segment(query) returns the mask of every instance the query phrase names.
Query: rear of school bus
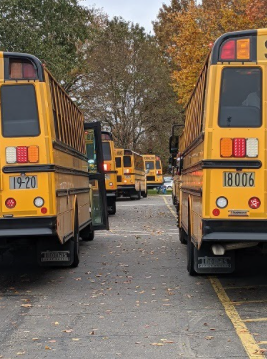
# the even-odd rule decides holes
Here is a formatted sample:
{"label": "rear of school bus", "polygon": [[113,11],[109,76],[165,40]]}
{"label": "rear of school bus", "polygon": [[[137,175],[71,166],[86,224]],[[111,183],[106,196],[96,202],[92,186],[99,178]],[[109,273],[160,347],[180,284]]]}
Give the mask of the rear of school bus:
{"label": "rear of school bus", "polygon": [[143,155],[143,156],[145,163],[146,174],[147,184],[147,188],[153,188],[161,186],[163,183],[163,177],[162,166],[161,162],[160,157],[154,155],[146,154],[148,155]]}
{"label": "rear of school bus", "polygon": [[102,144],[104,160],[105,182],[107,199],[108,213],[112,215],[116,214],[116,208],[117,186],[117,172],[115,158],[115,148],[113,139],[111,133],[106,131],[102,131]]}
{"label": "rear of school bus", "polygon": [[[55,125],[52,106],[48,72],[43,68],[41,62],[32,55],[12,53],[0,53],[0,91],[1,101],[0,158],[1,164],[0,187],[0,247],[2,252],[8,249],[17,249],[21,246],[38,245],[37,250],[39,264],[66,265],[72,265],[77,266],[79,262],[78,249],[79,230],[84,228],[91,223],[89,211],[89,181],[87,170],[83,170],[83,164],[87,162],[81,151],[85,152],[84,139],[78,140],[80,153],[55,139]],[[70,132],[69,124],[65,124],[65,133]],[[80,130],[84,119],[80,118]],[[75,201],[79,196],[79,205]],[[78,123],[75,130],[78,131]]]}
{"label": "rear of school bus", "polygon": [[117,174],[117,186],[119,186],[123,184],[122,180],[123,172],[123,157],[124,151],[123,149],[115,148],[115,159]]}
{"label": "rear of school bus", "polygon": [[[198,242],[197,272],[202,272],[207,268],[211,272],[222,271],[231,272],[234,267],[234,249],[256,246],[263,248],[267,242],[267,218],[266,207],[267,203],[266,192],[267,183],[266,170],[267,75],[267,29],[246,31],[225,34],[216,41],[211,54],[206,99],[206,113],[204,119],[204,158],[202,162],[203,174],[202,203],[202,220],[200,224],[197,219],[192,225],[192,234]],[[215,257],[209,256],[211,252]]]}

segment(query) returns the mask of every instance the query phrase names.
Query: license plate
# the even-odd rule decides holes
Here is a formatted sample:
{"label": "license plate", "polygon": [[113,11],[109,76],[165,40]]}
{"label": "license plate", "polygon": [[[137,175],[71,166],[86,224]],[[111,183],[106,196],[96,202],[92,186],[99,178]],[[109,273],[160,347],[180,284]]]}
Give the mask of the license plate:
{"label": "license plate", "polygon": [[125,175],[125,179],[126,178],[128,179],[132,177],[129,175]]}
{"label": "license plate", "polygon": [[62,262],[69,261],[70,259],[70,252],[68,251],[48,251],[44,252],[41,252],[41,262]]}
{"label": "license plate", "polygon": [[17,176],[13,177],[9,177],[10,190],[11,189],[34,189],[38,188],[37,181],[37,176]]}
{"label": "license plate", "polygon": [[255,173],[253,172],[224,172],[223,175],[223,186],[226,187],[255,187]]}

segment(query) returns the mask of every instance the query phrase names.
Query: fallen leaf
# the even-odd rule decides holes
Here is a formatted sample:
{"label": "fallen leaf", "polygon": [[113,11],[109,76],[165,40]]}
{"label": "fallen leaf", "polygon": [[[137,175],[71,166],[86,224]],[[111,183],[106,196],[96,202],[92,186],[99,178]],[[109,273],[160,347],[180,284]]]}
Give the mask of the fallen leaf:
{"label": "fallen leaf", "polygon": [[214,338],[213,336],[206,336],[205,338],[206,340],[210,340]]}
{"label": "fallen leaf", "polygon": [[47,350],[51,350],[51,349],[49,346],[45,346],[46,351]]}
{"label": "fallen leaf", "polygon": [[161,343],[150,343],[150,345],[155,346],[162,346],[165,344]]}
{"label": "fallen leaf", "polygon": [[17,352],[17,355],[23,355],[27,352],[24,351],[22,352]]}
{"label": "fallen leaf", "polygon": [[59,325],[59,322],[56,322],[53,324],[58,325]]}
{"label": "fallen leaf", "polygon": [[28,308],[33,306],[30,304],[21,304],[21,308],[22,307]]}

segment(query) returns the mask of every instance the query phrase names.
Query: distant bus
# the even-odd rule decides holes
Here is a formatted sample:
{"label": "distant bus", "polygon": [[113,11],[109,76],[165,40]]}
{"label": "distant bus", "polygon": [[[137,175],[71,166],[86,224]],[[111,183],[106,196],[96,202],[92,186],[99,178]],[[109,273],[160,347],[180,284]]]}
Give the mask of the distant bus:
{"label": "distant bus", "polygon": [[107,200],[108,209],[108,213],[112,215],[116,214],[116,208],[117,186],[117,172],[116,168],[115,159],[114,142],[111,133],[106,131],[102,131],[102,144],[104,160],[104,164],[105,180]]}
{"label": "distant bus", "polygon": [[144,165],[144,161],[142,155],[130,150],[124,149],[125,150],[116,149],[116,163],[117,169],[120,174],[118,180],[118,195],[129,197],[132,199],[140,199],[142,195],[144,198],[147,197],[147,192],[146,179]]}
{"label": "distant bus", "polygon": [[178,223],[181,243],[187,244],[187,268],[190,275],[198,273],[231,273],[235,267],[235,249],[256,246],[260,249],[265,249],[267,242],[266,188],[266,142],[267,94],[266,87],[267,65],[267,29],[234,32],[225,34],[217,39],[204,64],[189,101],[185,109],[185,122],[183,134],[175,134],[180,126],[173,127],[173,134],[170,140],[170,151],[173,155],[177,187],[176,194],[178,209]]}
{"label": "distant bus", "polygon": [[[1,165],[0,249],[2,253],[10,248],[19,248],[23,245],[30,246],[37,246],[37,258],[40,265],[79,266],[79,238],[86,240],[93,240],[94,227],[91,214],[92,210],[90,176],[86,154],[84,135],[84,118],[81,112],[49,72],[36,57],[27,54],[0,52],[0,63],[1,130],[0,139]],[[108,228],[107,219],[102,216],[102,228]],[[103,201],[102,208],[104,212],[105,203]],[[95,160],[101,161],[98,155]]]}
{"label": "distant bus", "polygon": [[145,163],[146,174],[147,184],[147,188],[155,188],[161,186],[163,183],[163,177],[162,166],[161,162],[160,157],[155,155],[147,154],[148,155],[143,155],[143,156]]}
{"label": "distant bus", "polygon": [[118,186],[123,184],[122,177],[123,179],[123,161],[124,149],[116,148],[115,149],[115,159],[117,174],[117,184]]}

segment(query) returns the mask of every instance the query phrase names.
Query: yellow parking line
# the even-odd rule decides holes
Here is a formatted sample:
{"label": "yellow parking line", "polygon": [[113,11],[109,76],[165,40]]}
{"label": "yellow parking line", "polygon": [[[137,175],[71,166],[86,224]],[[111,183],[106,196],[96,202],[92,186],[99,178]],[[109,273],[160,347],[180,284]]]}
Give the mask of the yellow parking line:
{"label": "yellow parking line", "polygon": [[220,282],[217,278],[211,277],[209,279],[211,284],[224,308],[227,315],[231,321],[240,340],[247,354],[250,359],[261,358],[265,358],[265,356],[263,355],[259,346],[240,317],[236,309],[233,304],[230,300]]}
{"label": "yellow parking line", "polygon": [[230,303],[233,305],[241,305],[246,304],[261,303],[266,303],[267,301],[267,300],[253,300],[249,301],[235,301],[237,302],[233,301]]}
{"label": "yellow parking line", "polygon": [[247,322],[263,322],[267,321],[267,318],[252,318],[250,319],[245,319],[242,321]]}
{"label": "yellow parking line", "polygon": [[165,197],[162,197],[165,202],[166,205],[175,218],[177,219],[177,214],[176,214],[168,203]]}
{"label": "yellow parking line", "polygon": [[266,345],[267,343],[267,341],[262,341],[258,342],[258,345]]}
{"label": "yellow parking line", "polygon": [[225,286],[224,289],[225,290],[232,290],[239,289],[237,290],[243,289],[247,290],[259,288],[263,287],[261,288],[267,287],[267,285],[252,285],[250,286],[227,286],[229,287]]}

